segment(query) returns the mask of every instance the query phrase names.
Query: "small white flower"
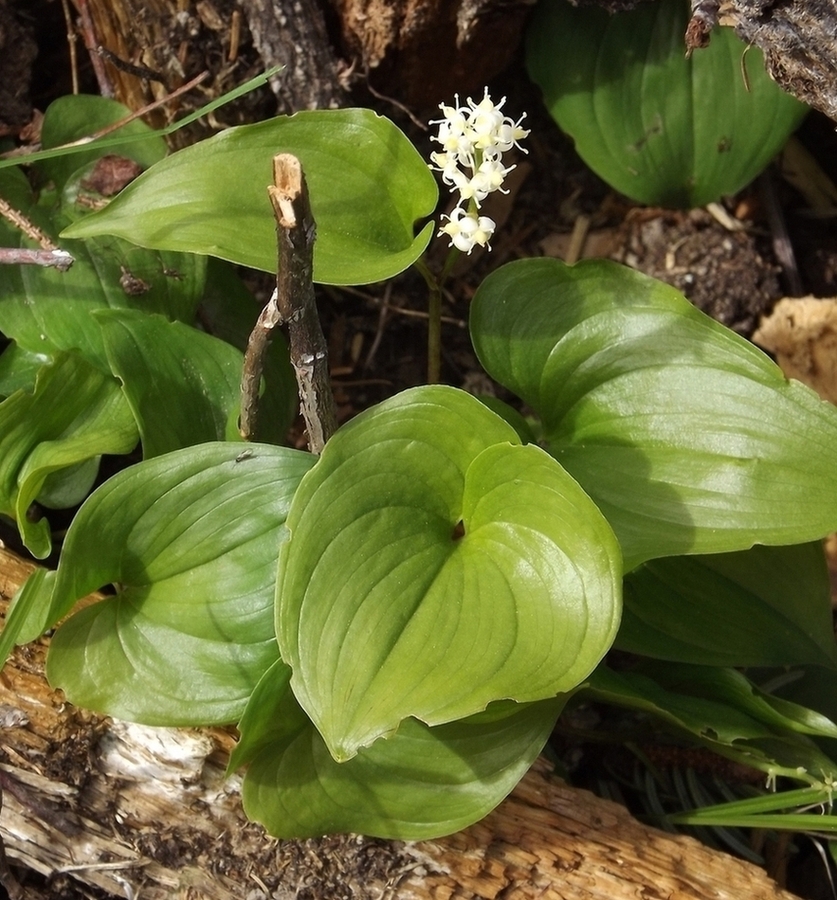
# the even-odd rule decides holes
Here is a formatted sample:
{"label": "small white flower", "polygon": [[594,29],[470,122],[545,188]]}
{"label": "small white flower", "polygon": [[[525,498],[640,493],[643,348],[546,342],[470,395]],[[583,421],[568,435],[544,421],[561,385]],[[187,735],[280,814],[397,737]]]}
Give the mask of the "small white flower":
{"label": "small white flower", "polygon": [[478,149],[487,150],[495,145],[497,132],[506,120],[500,110],[505,101],[505,96],[496,107],[490,98],[486,87],[484,98],[478,105],[469,98],[468,103],[472,110],[468,118],[468,124],[472,132],[474,146]]}
{"label": "small white flower", "polygon": [[478,172],[471,178],[465,173],[460,170],[457,170],[452,173],[452,184],[459,192],[461,202],[473,199],[477,205],[486,197],[491,190],[485,177]]}
{"label": "small white flower", "polygon": [[478,181],[482,185],[486,195],[496,190],[500,190],[505,193],[508,193],[502,190],[502,185],[506,176],[515,166],[504,167],[498,158],[496,159],[490,157],[484,158],[473,180]]}
{"label": "small white flower", "polygon": [[442,216],[449,219],[448,223],[440,228],[438,235],[445,234],[451,238],[451,245],[469,255],[476,245],[490,247],[489,242],[496,226],[493,220],[484,216],[477,217],[468,213],[460,207],[456,207],[449,216]]}
{"label": "small white flower", "polygon": [[431,159],[438,171],[442,172],[442,179],[444,183],[451,185],[455,185],[455,173],[459,173],[459,160],[457,154],[445,151],[443,152],[434,152],[429,155]]}

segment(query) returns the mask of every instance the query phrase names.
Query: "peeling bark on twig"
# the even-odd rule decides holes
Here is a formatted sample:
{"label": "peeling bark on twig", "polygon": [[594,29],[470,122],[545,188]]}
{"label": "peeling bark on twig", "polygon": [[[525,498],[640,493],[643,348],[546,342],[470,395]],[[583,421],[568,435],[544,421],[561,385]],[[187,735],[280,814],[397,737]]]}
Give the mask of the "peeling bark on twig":
{"label": "peeling bark on twig", "polygon": [[69,252],[61,249],[47,250],[37,250],[21,248],[0,248],[0,264],[30,264],[45,267],[53,267],[61,271],[66,271],[72,266],[74,259]]}
{"label": "peeling bark on twig", "polygon": [[283,322],[276,303],[277,295],[275,291],[261,312],[249,337],[243,364],[241,384],[241,408],[239,422],[239,433],[245,441],[253,440],[256,430],[258,418],[259,396],[266,354],[272,340],[275,328]]}
{"label": "peeling bark on twig", "polygon": [[313,286],[313,252],[316,230],[301,164],[294,155],[280,154],[274,157],[274,183],[268,190],[277,223],[278,261],[276,304],[278,314],[287,326],[291,361],[297,380],[301,403],[301,411],[306,425],[310,452],[319,454],[336,427],[336,411],[330,380],[327,347],[318,316]]}

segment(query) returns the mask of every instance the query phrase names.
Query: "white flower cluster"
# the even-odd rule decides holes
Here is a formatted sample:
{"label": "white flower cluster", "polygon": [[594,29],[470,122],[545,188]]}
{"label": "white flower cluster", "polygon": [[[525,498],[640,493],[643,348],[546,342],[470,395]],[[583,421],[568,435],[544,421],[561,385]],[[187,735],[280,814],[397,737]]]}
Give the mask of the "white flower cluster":
{"label": "white flower cluster", "polygon": [[434,139],[442,145],[442,151],[431,153],[432,167],[442,172],[442,181],[459,193],[459,202],[438,232],[450,236],[451,245],[468,254],[476,245],[488,246],[495,228],[494,220],[478,214],[480,204],[492,191],[501,190],[504,179],[515,166],[505,167],[502,163],[502,155],[515,146],[521,149],[518,142],[530,134],[520,126],[525,115],[516,122],[500,113],[506,97],[495,106],[486,89],[484,97],[478,104],[468,97],[467,106],[459,106],[458,95],[455,108],[440,104],[445,118],[429,123],[441,126]]}

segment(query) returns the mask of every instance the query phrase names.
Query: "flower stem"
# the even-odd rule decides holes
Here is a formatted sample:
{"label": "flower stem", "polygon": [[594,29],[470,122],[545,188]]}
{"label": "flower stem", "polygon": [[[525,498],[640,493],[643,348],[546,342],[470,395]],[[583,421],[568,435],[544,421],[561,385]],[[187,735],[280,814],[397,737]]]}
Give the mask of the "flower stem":
{"label": "flower stem", "polygon": [[447,277],[460,253],[456,248],[452,248],[446,259],[440,275],[437,279],[421,257],[414,264],[423,277],[428,287],[428,325],[427,384],[439,383],[441,376],[441,326],[442,288]]}

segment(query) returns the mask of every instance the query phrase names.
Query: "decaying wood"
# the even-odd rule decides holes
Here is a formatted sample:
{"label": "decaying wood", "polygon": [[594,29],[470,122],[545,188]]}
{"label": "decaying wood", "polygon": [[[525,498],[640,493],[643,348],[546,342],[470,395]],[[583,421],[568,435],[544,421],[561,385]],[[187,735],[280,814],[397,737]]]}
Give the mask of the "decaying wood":
{"label": "decaying wood", "polygon": [[38,49],[32,35],[32,29],[23,24],[13,5],[5,0],[0,0],[0,126],[21,126],[28,121],[31,115],[31,106],[29,98],[29,88],[31,80],[31,66],[38,53]]}
{"label": "decaying wood", "polygon": [[294,112],[301,109],[329,108],[345,105],[346,95],[339,78],[339,65],[334,49],[328,39],[323,8],[314,0],[240,0],[252,34],[254,43],[266,66],[282,65],[284,69],[271,80],[271,86],[279,101],[280,112]]}
{"label": "decaying wood", "polygon": [[784,298],[777,303],[768,317],[762,319],[759,329],[753,334],[753,341],[773,354],[786,376],[797,379],[812,388],[824,399],[837,405],[837,298],[822,299],[810,297]]}
{"label": "decaying wood", "polygon": [[[756,46],[763,52],[767,71],[787,92],[837,121],[837,0],[790,0],[778,3],[773,0],[692,0],[692,6],[709,13],[709,19],[718,11],[721,24],[734,28],[738,36],[749,45]],[[577,5],[596,5],[615,13],[634,8],[645,0],[570,0]],[[710,30],[712,22],[701,16],[700,36],[711,39]],[[692,34],[690,48],[697,47]]]}
{"label": "decaying wood", "polygon": [[[235,737],[224,729],[158,729],[129,725],[72,708],[44,682],[43,663],[47,640],[17,650],[0,678],[0,780],[15,786],[4,791],[0,831],[10,862],[56,879],[71,878],[83,889],[94,885],[115,897],[148,900],[288,900],[300,896],[346,900],[626,900],[639,897],[680,900],[794,900],[759,869],[684,837],[676,837],[639,824],[622,807],[550,777],[548,764],[540,762],[496,811],[475,826],[448,838],[414,843],[390,842],[349,836],[303,841],[275,841],[245,819],[240,805],[238,776],[222,777]],[[35,567],[0,546],[0,610],[4,614],[9,597]]]}
{"label": "decaying wood", "polygon": [[[281,112],[289,113],[300,109],[336,107],[345,98],[339,77],[339,62],[327,36],[323,9],[314,0],[239,0],[240,11],[228,0],[199,0],[195,4],[173,0],[87,0],[99,40],[105,49],[122,61],[141,66],[161,75],[170,89],[182,83],[190,72],[190,58],[213,47],[210,56],[228,61],[212,70],[220,85],[229,86],[236,68],[235,34],[242,35],[241,11],[255,47],[265,67],[282,66],[283,70],[270,81]],[[108,73],[115,82],[117,97],[133,109],[146,104],[150,92],[159,97],[165,88],[122,68],[106,57],[105,62]],[[237,81],[243,80],[245,73],[239,73]]]}
{"label": "decaying wood", "polygon": [[450,102],[455,93],[480,95],[485,84],[508,66],[520,43],[526,19],[533,5],[531,0],[381,0],[330,0],[340,19],[345,51],[358,68],[368,71],[371,85],[383,94],[396,97],[420,109],[428,109],[443,101]]}
{"label": "decaying wood", "polygon": [[739,37],[763,50],[767,71],[785,90],[837,121],[837,3],[833,0],[793,0],[787,3],[776,3],[772,0],[730,0],[721,7],[722,22],[733,26]]}

